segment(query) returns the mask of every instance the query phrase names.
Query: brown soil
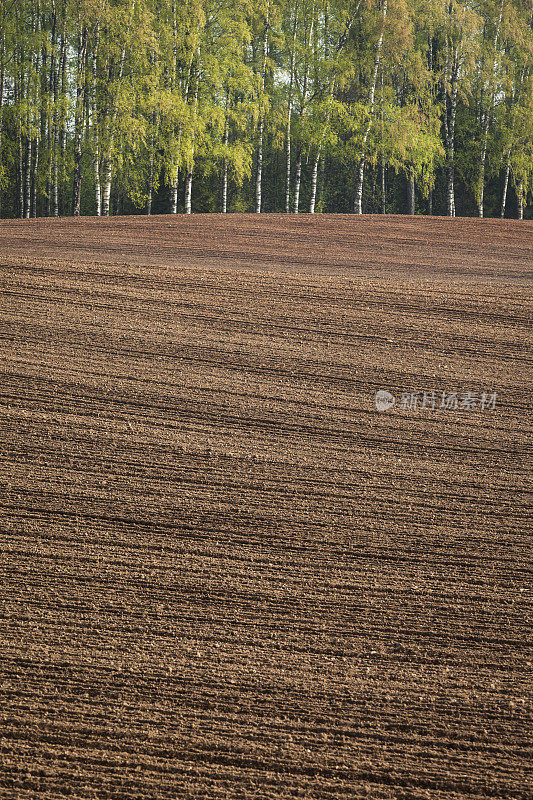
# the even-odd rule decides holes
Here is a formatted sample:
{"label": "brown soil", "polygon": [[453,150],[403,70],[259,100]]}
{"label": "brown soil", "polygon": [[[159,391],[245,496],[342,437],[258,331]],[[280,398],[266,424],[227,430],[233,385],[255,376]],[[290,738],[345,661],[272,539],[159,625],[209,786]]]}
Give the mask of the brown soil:
{"label": "brown soil", "polygon": [[[330,798],[444,799],[477,798],[531,799],[531,507],[532,322],[533,223],[396,217],[212,216],[20,221],[0,222],[0,750],[0,798],[55,798]],[[396,394],[436,390],[436,409],[375,411],[378,388]],[[441,409],[441,392],[497,393],[496,409]]]}

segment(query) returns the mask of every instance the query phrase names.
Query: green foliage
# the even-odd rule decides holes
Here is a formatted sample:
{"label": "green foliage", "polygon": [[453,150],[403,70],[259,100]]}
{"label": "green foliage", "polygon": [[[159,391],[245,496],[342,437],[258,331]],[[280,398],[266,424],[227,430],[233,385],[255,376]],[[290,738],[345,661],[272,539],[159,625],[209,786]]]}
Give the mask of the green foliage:
{"label": "green foliage", "polygon": [[76,170],[81,190],[81,210],[92,214],[108,195],[116,207],[144,209],[157,197],[158,208],[169,209],[169,195],[183,192],[186,172],[194,173],[193,198],[202,209],[219,210],[222,181],[227,177],[229,210],[252,209],[259,128],[264,142],[264,207],[284,210],[287,154],[289,158],[288,184],[292,199],[297,160],[302,171],[301,208],[310,200],[313,176],[319,176],[315,210],[347,210],[353,200],[355,167],[364,160],[369,172],[363,196],[368,208],[379,208],[377,172],[385,165],[390,186],[388,210],[401,206],[404,177],[414,177],[420,202],[436,187],[436,211],[442,212],[444,177],[452,171],[466,199],[461,207],[474,210],[486,191],[492,193],[488,205],[497,210],[504,175],[508,166],[512,191],[526,202],[533,189],[533,8],[528,0],[387,0],[386,15],[383,0],[17,0],[16,4],[0,2],[0,196],[3,215],[70,213]]}

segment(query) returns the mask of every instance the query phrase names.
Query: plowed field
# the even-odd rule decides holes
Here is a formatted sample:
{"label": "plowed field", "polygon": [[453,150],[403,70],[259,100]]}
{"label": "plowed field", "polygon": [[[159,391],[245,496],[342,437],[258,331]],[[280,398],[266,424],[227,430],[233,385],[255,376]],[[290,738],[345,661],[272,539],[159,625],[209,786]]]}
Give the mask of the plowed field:
{"label": "plowed field", "polygon": [[[12,800],[191,798],[454,800],[461,798],[531,799],[531,609],[532,304],[533,224],[507,221],[331,216],[217,216],[0,221],[0,797]],[[396,405],[380,413],[374,401],[379,388],[394,394]]]}

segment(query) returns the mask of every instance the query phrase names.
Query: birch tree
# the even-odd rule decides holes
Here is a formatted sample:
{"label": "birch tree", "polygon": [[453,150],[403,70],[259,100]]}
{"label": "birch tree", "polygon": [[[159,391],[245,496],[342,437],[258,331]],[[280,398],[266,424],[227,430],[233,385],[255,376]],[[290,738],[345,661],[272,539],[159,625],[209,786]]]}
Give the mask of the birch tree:
{"label": "birch tree", "polygon": [[371,210],[474,214],[531,215],[533,0],[159,0],[0,0],[0,194],[2,214],[12,216],[169,211],[299,210],[363,211],[363,203]]}
{"label": "birch tree", "polygon": [[499,0],[495,10],[491,3],[485,14],[483,30],[482,54],[480,60],[482,66],[481,70],[479,112],[481,131],[481,141],[478,174],[476,185],[476,197],[479,217],[484,217],[484,199],[486,166],[489,130],[494,112],[497,94],[501,91],[497,79],[499,66],[501,61],[501,53],[499,52],[501,31],[505,0]]}
{"label": "birch tree", "polygon": [[265,117],[268,103],[265,90],[271,10],[271,0],[266,0],[266,4],[259,15],[258,22],[258,29],[260,33],[261,46],[256,60],[257,112],[258,119],[257,126],[256,176],[255,181],[255,213],[261,213],[262,207],[263,148],[264,140]]}
{"label": "birch tree", "polygon": [[379,30],[375,50],[368,94],[368,99],[366,119],[360,145],[360,155],[358,160],[355,196],[354,210],[356,214],[362,214],[362,206],[363,186],[366,157],[365,151],[367,142],[374,120],[375,97],[377,82],[382,55],[382,52],[388,8],[388,0],[379,0],[380,22]]}

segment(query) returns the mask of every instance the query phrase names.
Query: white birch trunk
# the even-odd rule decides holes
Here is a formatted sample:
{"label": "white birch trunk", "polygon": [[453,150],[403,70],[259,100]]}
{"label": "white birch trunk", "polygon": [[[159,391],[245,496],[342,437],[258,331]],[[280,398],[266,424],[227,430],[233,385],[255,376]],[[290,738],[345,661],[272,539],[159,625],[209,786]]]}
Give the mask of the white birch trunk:
{"label": "white birch trunk", "polygon": [[291,120],[292,104],[289,100],[286,137],[286,178],[285,201],[285,212],[290,213],[290,193],[291,171],[291,134],[290,130],[291,126]]}
{"label": "white birch trunk", "polygon": [[112,178],[112,166],[110,158],[106,158],[103,163],[104,182],[102,196],[102,215],[108,217],[110,214],[110,202]]}
{"label": "white birch trunk", "polygon": [[[172,167],[171,180],[170,203],[170,214],[177,214],[178,210],[178,192],[179,180],[180,158],[180,152],[182,133],[182,122],[179,123],[175,151],[175,162]],[[182,86],[182,95],[186,100],[189,93],[189,89],[195,52],[191,51],[188,62],[187,74],[184,82]],[[172,86],[174,88],[176,84],[176,78],[177,50],[175,49],[174,56]],[[177,20],[174,23],[174,35],[177,36]],[[175,16],[175,6],[173,3],[173,13]]]}
{"label": "white birch trunk", "polygon": [[[32,200],[31,192],[32,184],[33,139],[33,131],[34,115],[38,107],[38,99],[36,86],[37,78],[39,71],[39,53],[38,49],[35,58],[30,60],[27,82],[27,96],[28,104],[26,124],[27,128],[26,137],[25,185],[24,200],[24,217],[29,218],[31,214]],[[34,33],[39,30],[38,16],[33,9],[32,14],[32,30]],[[34,76],[31,75],[32,67],[34,68]]]}
{"label": "white birch trunk", "polygon": [[67,10],[65,5],[60,48],[60,63],[59,74],[61,77],[60,95],[61,99],[61,107],[59,117],[59,147],[58,151],[61,157],[61,163],[60,180],[63,185],[66,181],[66,150],[67,136],[66,132],[67,118],[66,99],[67,101],[67,76],[66,72],[67,66],[67,47],[66,20]]}
{"label": "white birch trunk", "polygon": [[[24,218],[24,185],[23,156],[23,144],[22,121],[22,115],[20,110],[17,116],[17,118],[18,152],[18,173],[19,205],[19,214],[20,218]],[[20,80],[15,85],[15,101],[21,101],[23,93],[23,75],[21,75]]]}
{"label": "white birch trunk", "polygon": [[456,67],[454,67],[454,74],[452,77],[452,90],[450,114],[448,126],[448,138],[446,151],[447,159],[447,215],[451,217],[455,217],[455,189],[454,185],[455,169],[454,163],[455,155],[455,125],[457,105],[457,97],[458,91]]}
{"label": "white birch trunk", "polygon": [[[303,127],[303,120],[305,119],[307,98],[309,79],[310,64],[307,58],[313,36],[314,22],[315,3],[313,2],[308,32],[306,42],[306,59],[304,77],[302,90],[301,109],[300,123]],[[299,201],[301,186],[302,160],[302,150],[299,146],[296,169],[294,199],[294,213],[299,213]]]}
{"label": "white birch trunk", "polygon": [[[102,166],[104,182],[102,197],[102,216],[110,216],[110,203],[112,179],[114,147],[115,129],[116,119],[118,111],[117,98],[115,97],[112,102],[111,106],[108,110],[107,120],[107,128],[109,132],[109,136],[105,150],[102,156]],[[117,78],[117,95],[120,90],[124,73],[126,49],[124,44],[121,53]]]}
{"label": "white birch trunk", "polygon": [[449,163],[447,169],[447,216],[451,217],[455,217],[455,208],[454,185],[454,167],[452,163]]}
{"label": "white birch trunk", "polygon": [[97,140],[95,144],[94,163],[95,194],[96,210],[96,216],[102,216],[102,191],[100,173],[100,156],[98,142]]}
{"label": "white birch trunk", "polygon": [[192,185],[194,165],[195,143],[195,129],[198,104],[199,82],[199,75],[196,75],[196,83],[193,101],[193,110],[192,117],[193,123],[192,140],[190,160],[188,165],[185,184],[185,214],[191,214],[192,210]]}
{"label": "white birch trunk", "polygon": [[[444,139],[446,156],[445,166],[447,179],[446,200],[447,216],[455,217],[455,189],[454,185],[455,169],[454,161],[455,157],[455,125],[457,105],[459,68],[462,43],[457,43],[452,56],[450,52],[450,42],[447,37],[445,45],[445,61],[442,78],[443,116]],[[446,79],[449,72],[451,92],[448,109],[448,93],[446,85]]]}
{"label": "white birch trunk", "polygon": [[[42,108],[42,99],[39,95],[39,90],[41,85],[39,77],[41,62],[40,58],[41,54],[39,48],[36,48],[35,61],[35,88],[34,111],[33,111],[35,127],[35,151],[32,171],[31,204],[31,215],[34,219],[37,215],[38,178],[38,174],[40,151],[40,137],[39,114],[39,108]],[[35,29],[38,35],[41,31],[41,19],[39,11],[39,3],[37,3]]]}
{"label": "white birch trunk", "polygon": [[193,169],[193,164],[191,163],[188,167],[186,176],[185,189],[185,214],[191,214],[192,210],[192,191]]}
{"label": "white birch trunk", "polygon": [[100,169],[100,148],[98,122],[98,114],[96,96],[97,60],[99,41],[99,25],[96,24],[95,39],[92,55],[91,97],[91,119],[92,123],[93,155],[94,184],[95,198],[95,210],[96,216],[102,216],[102,191]]}
{"label": "white birch trunk", "polygon": [[[317,176],[319,163],[320,163],[326,135],[328,129],[331,113],[332,106],[330,102],[325,121],[322,131],[320,140],[318,145],[312,172],[310,206],[310,213],[314,213],[315,209],[317,188]],[[336,91],[336,82],[334,79],[329,88],[328,96],[331,101]],[[323,165],[323,158],[322,160],[322,167]]]}
{"label": "white birch trunk", "polygon": [[358,164],[355,197],[354,210],[356,214],[362,214],[362,200],[365,164],[366,161],[365,154],[366,143],[372,126],[376,87],[381,57],[386,17],[387,17],[388,4],[387,0],[382,0],[382,21],[380,34],[376,48],[376,52],[368,102],[369,106],[369,115],[363,136],[361,147],[361,156]]}
{"label": "white birch trunk", "polygon": [[261,213],[262,205],[262,177],[263,155],[263,134],[264,124],[262,116],[259,122],[256,167],[255,207],[255,213]]}
{"label": "white birch trunk", "polygon": [[221,208],[222,213],[227,214],[228,184],[228,162],[227,158],[224,159],[223,172],[222,199]]}
{"label": "white birch trunk", "polygon": [[285,199],[285,212],[290,213],[290,193],[291,171],[291,126],[293,95],[294,78],[295,70],[297,22],[298,18],[298,8],[296,8],[293,30],[292,50],[291,54],[289,92],[288,96],[287,113],[286,138],[286,176]]}
{"label": "white birch trunk", "polygon": [[494,109],[496,90],[495,84],[497,61],[497,57],[496,53],[503,15],[503,0],[501,0],[499,16],[496,28],[493,44],[494,55],[491,72],[490,81],[492,85],[491,100],[489,108],[484,115],[483,119],[482,140],[482,149],[480,161],[478,184],[479,189],[478,210],[478,214],[481,219],[484,215],[484,194],[485,182],[486,160],[488,144],[488,135],[491,117]]}
{"label": "white birch trunk", "polygon": [[502,219],[505,217],[508,187],[509,182],[510,168],[510,163],[511,151],[509,151],[507,157],[506,168],[505,172],[504,185],[502,195],[500,215]]}
{"label": "white birch trunk", "polygon": [[58,105],[59,85],[61,62],[61,56],[57,72],[54,68],[53,85],[53,100],[54,104],[53,123],[52,148],[52,213],[54,217],[59,217],[59,199],[58,188],[59,166],[59,156],[58,152],[60,137],[60,117]]}
{"label": "white birch trunk", "polygon": [[[177,214],[178,198],[179,164],[179,144],[181,132],[181,125],[178,134],[178,143],[175,154],[175,162],[171,164],[170,187],[170,205],[169,210],[171,214]],[[178,24],[176,13],[177,7],[175,0],[172,0],[171,8],[172,18],[173,42],[173,52],[171,74],[171,89],[174,90],[177,83],[176,76],[177,72],[178,52],[177,48]]]}
{"label": "white birch trunk", "polygon": [[171,181],[170,204],[170,214],[177,214],[178,200],[179,166],[177,160],[173,167]]}
{"label": "white birch trunk", "polygon": [[31,125],[30,110],[28,107],[27,120],[26,147],[25,167],[24,174],[24,218],[28,219],[30,217],[31,205],[31,179],[32,157],[32,142],[30,130]]}
{"label": "white birch trunk", "polygon": [[319,165],[320,159],[320,151],[317,151],[313,165],[311,177],[311,193],[310,198],[309,213],[315,213],[316,199],[317,194],[318,172]]}
{"label": "white birch trunk", "polygon": [[23,179],[24,181],[23,172],[23,147],[22,134],[19,130],[19,196],[19,201],[20,211],[19,215],[21,219],[24,217],[24,188]]}
{"label": "white birch trunk", "polygon": [[59,133],[59,129],[58,120],[56,119],[54,126],[53,148],[52,165],[52,212],[54,217],[59,217],[58,176],[58,155]]}
{"label": "white birch trunk", "polygon": [[82,148],[83,120],[83,116],[85,93],[85,64],[87,47],[88,31],[85,26],[78,40],[78,54],[76,98],[74,129],[74,168],[72,202],[72,214],[78,217],[80,213],[81,193],[81,170]]}
{"label": "white birch trunk", "polygon": [[262,107],[263,101],[263,94],[266,76],[266,65],[268,42],[269,16],[269,5],[267,5],[267,9],[265,21],[265,29],[263,38],[262,51],[261,82],[260,99],[259,97],[260,106],[258,130],[258,138],[256,168],[255,205],[255,213],[261,213],[262,207],[262,185],[263,151],[264,119],[264,112]]}
{"label": "white birch trunk", "polygon": [[[53,155],[56,113],[55,108],[51,108],[49,99],[47,111],[48,122],[47,141],[49,152],[46,195],[47,197],[47,216],[51,216],[52,212],[52,193]],[[53,7],[51,35],[50,42],[50,68],[48,88],[49,98],[55,97],[56,73],[56,57],[55,53],[57,24],[57,17],[54,5]]]}
{"label": "white birch trunk", "polygon": [[[227,213],[228,187],[228,161],[227,157],[224,157],[223,168],[222,195],[221,212],[225,214]],[[228,137],[227,126],[226,129],[224,139],[226,147],[228,143]]]}
{"label": "white birch trunk", "polygon": [[228,186],[228,159],[226,153],[229,141],[229,111],[230,99],[229,90],[226,91],[225,114],[223,144],[225,153],[223,161],[222,191],[221,206],[221,212],[225,214],[227,213]]}
{"label": "white birch trunk", "polygon": [[36,219],[37,216],[37,205],[38,183],[38,173],[40,153],[40,136],[37,132],[35,142],[35,153],[33,167],[32,193],[31,204],[31,216]]}
{"label": "white birch trunk", "polygon": [[301,150],[299,150],[297,158],[295,177],[294,197],[293,202],[293,213],[299,213],[299,200],[301,181],[302,157]]}
{"label": "white birch trunk", "polygon": [[362,198],[364,178],[365,164],[365,158],[364,156],[360,158],[357,170],[356,188],[354,208],[356,214],[361,215],[362,213]]}

